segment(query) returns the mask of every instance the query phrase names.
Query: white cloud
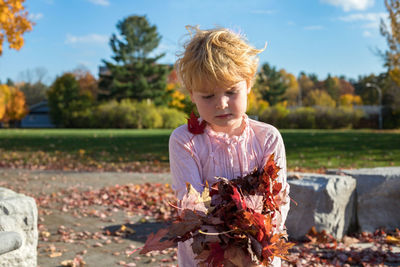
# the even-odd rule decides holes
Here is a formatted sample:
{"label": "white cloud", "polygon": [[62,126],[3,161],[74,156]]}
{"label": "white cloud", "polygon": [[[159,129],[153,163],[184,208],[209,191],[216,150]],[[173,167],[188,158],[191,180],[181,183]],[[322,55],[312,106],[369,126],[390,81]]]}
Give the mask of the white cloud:
{"label": "white cloud", "polygon": [[365,10],[370,7],[374,5],[374,0],[321,0],[322,2],[336,6],[341,7],[344,11],[359,10]]}
{"label": "white cloud", "polygon": [[67,34],[66,38],[65,43],[69,44],[82,43],[98,43],[100,44],[107,43],[109,39],[109,37],[105,35],[94,34],[90,34],[83,36],[76,36],[69,34]]}
{"label": "white cloud", "polygon": [[307,30],[320,30],[324,29],[324,27],[320,25],[313,25],[309,26],[305,26],[304,29]]}
{"label": "white cloud", "polygon": [[109,6],[110,4],[108,0],[87,0],[90,2],[96,5]]}
{"label": "white cloud", "polygon": [[37,21],[43,18],[43,14],[41,13],[31,13],[28,15],[28,19],[31,20]]}
{"label": "white cloud", "polygon": [[338,19],[347,22],[362,22],[366,23],[362,27],[367,28],[375,29],[379,28],[380,23],[381,19],[386,20],[387,18],[387,14],[382,12],[383,13],[366,13],[352,14],[347,16],[341,17]]}
{"label": "white cloud", "polygon": [[365,30],[363,33],[363,36],[366,37],[371,37],[374,35],[369,31]]}

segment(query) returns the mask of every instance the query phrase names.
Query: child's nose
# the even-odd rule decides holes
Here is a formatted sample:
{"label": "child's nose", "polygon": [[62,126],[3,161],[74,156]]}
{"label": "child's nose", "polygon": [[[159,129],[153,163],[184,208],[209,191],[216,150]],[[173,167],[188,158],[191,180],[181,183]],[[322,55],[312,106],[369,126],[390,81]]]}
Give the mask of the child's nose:
{"label": "child's nose", "polygon": [[216,106],[217,109],[225,109],[228,105],[228,97],[224,96],[223,96],[219,98],[218,98]]}

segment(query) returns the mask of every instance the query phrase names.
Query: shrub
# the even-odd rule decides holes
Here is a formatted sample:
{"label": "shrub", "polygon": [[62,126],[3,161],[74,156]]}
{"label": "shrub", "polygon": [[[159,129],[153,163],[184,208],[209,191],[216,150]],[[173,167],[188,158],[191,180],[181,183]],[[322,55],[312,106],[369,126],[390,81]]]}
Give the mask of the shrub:
{"label": "shrub", "polygon": [[113,101],[106,102],[98,106],[94,114],[94,127],[99,128],[138,128],[138,122],[136,114],[137,113],[135,103],[130,100],[122,100],[120,103],[115,100],[111,100]]}
{"label": "shrub", "polygon": [[337,108],[323,107],[316,107],[316,127],[322,129],[326,129],[349,128],[356,128],[359,122],[363,116],[363,112],[360,110],[355,110],[351,108],[341,107]]}
{"label": "shrub", "polygon": [[290,128],[309,129],[315,128],[316,124],[315,119],[315,114],[316,112],[314,108],[308,107],[301,107],[291,111],[288,115],[287,118],[288,123],[287,124]]}
{"label": "shrub", "polygon": [[287,108],[282,105],[276,105],[265,109],[259,116],[259,120],[273,125],[279,128],[283,128],[287,127],[287,123],[286,118],[290,112]]}
{"label": "shrub", "polygon": [[148,101],[141,101],[143,102],[139,102],[136,106],[137,110],[136,117],[137,115],[138,124],[138,128],[161,128],[163,124],[162,117],[153,103]]}
{"label": "shrub", "polygon": [[182,112],[175,109],[167,108],[160,108],[160,113],[162,117],[163,123],[163,128],[173,129],[181,125],[186,123],[186,118],[187,118],[186,114]]}

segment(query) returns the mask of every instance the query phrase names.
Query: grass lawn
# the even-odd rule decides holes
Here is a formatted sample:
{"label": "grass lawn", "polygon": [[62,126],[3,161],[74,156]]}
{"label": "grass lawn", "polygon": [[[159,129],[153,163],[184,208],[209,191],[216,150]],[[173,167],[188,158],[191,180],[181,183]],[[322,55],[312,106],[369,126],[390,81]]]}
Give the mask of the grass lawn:
{"label": "grass lawn", "polygon": [[[140,164],[151,164],[155,162],[167,165],[168,161],[168,141],[171,130],[94,129],[0,129],[0,166],[9,166],[10,161],[12,166],[44,166],[64,163],[77,162],[83,166],[90,165],[99,168],[108,164],[129,164],[133,162],[140,162]],[[400,166],[400,131],[343,130],[281,130],[286,147],[289,170],[300,169],[348,168],[386,166]]]}

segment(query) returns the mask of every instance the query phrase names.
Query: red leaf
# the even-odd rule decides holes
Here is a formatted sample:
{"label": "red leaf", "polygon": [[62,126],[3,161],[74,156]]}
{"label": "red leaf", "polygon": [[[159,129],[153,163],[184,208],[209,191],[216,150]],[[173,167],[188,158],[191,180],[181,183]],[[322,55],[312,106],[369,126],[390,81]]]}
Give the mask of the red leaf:
{"label": "red leaf", "polygon": [[279,172],[281,168],[277,166],[277,165],[274,159],[274,154],[275,153],[271,154],[265,166],[264,167],[264,172],[270,176],[272,180],[276,179],[278,176],[278,172]]}
{"label": "red leaf", "polygon": [[280,183],[275,183],[273,186],[273,194],[274,196],[278,194],[281,190],[282,188],[282,184]]}
{"label": "red leaf", "polygon": [[161,229],[154,235],[152,232],[148,237],[143,248],[142,249],[139,254],[145,254],[151,251],[158,250],[163,250],[167,248],[169,248],[175,245],[175,242],[169,240],[161,242],[160,241],[168,232],[170,230],[166,229]]}
{"label": "red leaf", "polygon": [[218,267],[222,267],[223,266],[224,258],[224,251],[221,247],[219,243],[212,243],[208,246],[210,246],[210,253],[206,261],[208,264],[208,266]]}
{"label": "red leaf", "polygon": [[188,123],[188,130],[193,134],[201,134],[203,133],[206,126],[206,121],[204,120],[200,123],[199,124],[198,117],[193,113],[195,112],[192,112],[189,119],[187,119]]}
{"label": "red leaf", "polygon": [[232,199],[236,205],[239,211],[240,210],[244,210],[246,209],[246,205],[244,201],[241,196],[236,187],[232,187],[233,191],[233,194],[231,195]]}

